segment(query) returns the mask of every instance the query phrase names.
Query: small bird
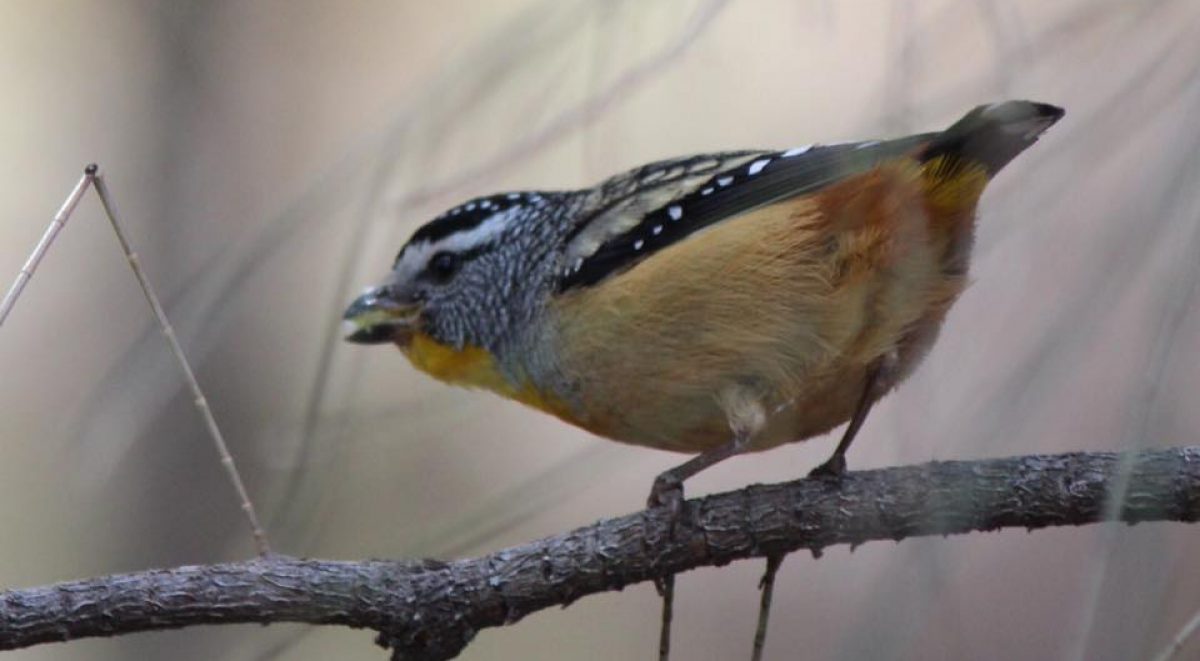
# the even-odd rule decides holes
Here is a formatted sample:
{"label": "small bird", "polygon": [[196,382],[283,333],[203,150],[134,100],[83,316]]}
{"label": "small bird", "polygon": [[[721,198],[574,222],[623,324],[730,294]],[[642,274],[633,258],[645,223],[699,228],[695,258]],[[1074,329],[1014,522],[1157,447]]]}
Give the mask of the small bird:
{"label": "small bird", "polygon": [[696,455],[656,478],[648,504],[679,506],[684,479],[728,457],[813,437],[850,422],[832,456],[813,473],[839,476],[845,469],[845,454],[873,403],[908,376],[931,347],[950,307],[966,286],[977,202],[988,181],[1064,114],[1063,109],[1043,103],[1010,101],[976,107],[946,130],[883,140],[703,154],[650,163],[581,190],[502,193],[473,199],[427,222],[401,249],[387,278],[352,302],[344,316],[349,342],[397,344],[414,366],[445,382],[495,391],[612,440]]}

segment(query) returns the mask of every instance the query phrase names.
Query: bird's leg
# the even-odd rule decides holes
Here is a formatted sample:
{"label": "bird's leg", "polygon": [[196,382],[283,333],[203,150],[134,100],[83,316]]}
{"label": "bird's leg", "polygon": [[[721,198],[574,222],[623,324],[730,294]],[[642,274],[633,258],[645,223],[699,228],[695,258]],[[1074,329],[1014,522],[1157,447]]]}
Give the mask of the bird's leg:
{"label": "bird's leg", "polygon": [[647,504],[651,508],[666,506],[671,508],[673,514],[678,514],[683,498],[683,482],[693,476],[709,467],[741,452],[748,443],[750,434],[736,431],[734,437],[726,443],[706,451],[673,468],[659,474],[654,481]]}
{"label": "bird's leg", "polygon": [[846,462],[845,455],[847,451],[866,418],[873,404],[881,394],[881,374],[884,370],[884,358],[875,362],[868,368],[862,392],[854,410],[848,426],[831,457],[809,473],[809,477],[839,477],[846,472]]}
{"label": "bird's leg", "polygon": [[[749,432],[737,432],[731,440],[717,447],[704,452],[681,464],[658,475],[654,482],[647,503],[648,508],[665,507],[669,508],[671,515],[670,531],[672,535],[676,521],[680,513],[683,497],[683,481],[709,467],[723,460],[739,453],[745,448],[749,440]],[[656,580],[655,584],[659,592],[668,603],[664,604],[664,624],[669,623],[669,589],[674,585],[662,580]]]}
{"label": "bird's leg", "polygon": [[[717,447],[704,452],[681,464],[660,474],[654,481],[648,501],[648,507],[653,508],[663,506],[669,507],[671,514],[671,533],[673,534],[675,522],[679,515],[683,499],[683,481],[718,462],[741,452],[748,443],[749,433],[735,432],[733,439]],[[656,588],[663,600],[661,619],[659,655],[660,661],[668,661],[669,657],[671,624],[673,615],[674,575],[668,575],[654,580]]]}
{"label": "bird's leg", "polygon": [[[669,534],[673,536],[683,501],[683,481],[719,462],[743,451],[753,436],[765,426],[766,414],[761,401],[752,387],[739,385],[722,392],[718,398],[719,404],[726,413],[733,435],[731,439],[722,445],[712,448],[661,474],[655,479],[648,501],[648,508],[667,507],[670,512],[670,523]],[[655,579],[655,585],[663,600],[660,636],[660,661],[667,661],[669,657],[670,631],[673,611],[674,575]]]}
{"label": "bird's leg", "polygon": [[783,560],[784,555],[768,555],[766,569],[759,586],[762,592],[757,625],[753,644],[752,661],[761,661],[766,635],[773,594],[773,588],[776,574]]}
{"label": "bird's leg", "polygon": [[751,438],[766,425],[767,415],[759,389],[753,383],[741,383],[728,387],[717,395],[717,403],[726,415],[732,435],[731,439],[722,445],[709,449],[681,464],[660,474],[655,480],[647,504],[649,508],[664,506],[670,507],[674,516],[678,515],[683,498],[682,486],[684,481],[709,467],[741,452],[747,447]]}
{"label": "bird's leg", "polygon": [[[854,410],[849,424],[832,456],[824,463],[811,472],[809,476],[839,476],[845,472],[846,466],[845,454],[862,425],[874,402],[883,393],[879,392],[884,362],[882,358],[868,368],[862,392]],[[784,555],[769,555],[767,559],[767,565],[759,586],[762,593],[758,618],[752,651],[751,661],[761,661],[764,649],[776,575],[783,560]]]}

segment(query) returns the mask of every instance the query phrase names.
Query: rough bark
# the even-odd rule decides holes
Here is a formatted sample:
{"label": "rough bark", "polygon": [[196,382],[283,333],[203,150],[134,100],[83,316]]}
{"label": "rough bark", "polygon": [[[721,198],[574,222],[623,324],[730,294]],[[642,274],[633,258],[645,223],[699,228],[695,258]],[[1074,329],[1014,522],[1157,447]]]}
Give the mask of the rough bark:
{"label": "rough bark", "polygon": [[455,656],[481,628],[510,624],[538,609],[570,603],[583,596],[694,568],[806,549],[818,555],[827,546],[927,535],[949,535],[1011,527],[1037,528],[1118,520],[1131,524],[1148,521],[1196,521],[1200,515],[1200,446],[1128,454],[1082,453],[973,461],[940,462],[847,474],[839,481],[808,479],[777,485],[761,485],[686,502],[674,527],[666,511],[650,509],[477,558],[452,561],[383,561],[341,562],[273,556],[244,562],[173,568],[94,578],[0,593],[0,649],[15,649],[47,642],[205,624],[291,621],[375,629],[397,659],[443,659]]}

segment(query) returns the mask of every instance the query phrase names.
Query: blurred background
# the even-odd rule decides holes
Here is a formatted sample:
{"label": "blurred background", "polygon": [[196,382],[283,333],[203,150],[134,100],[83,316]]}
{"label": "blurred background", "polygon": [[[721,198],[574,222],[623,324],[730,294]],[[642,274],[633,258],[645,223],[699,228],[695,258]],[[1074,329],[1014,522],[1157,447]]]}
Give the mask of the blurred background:
{"label": "blurred background", "polygon": [[[475,555],[641,508],[652,478],[682,457],[607,442],[489,394],[452,389],[417,374],[397,352],[340,343],[337,316],[356,291],[382,274],[412,229],[467,196],[509,189],[578,187],[652,159],[700,151],[865,139],[942,128],[977,103],[1023,97],[1065,105],[1067,118],[997,178],[983,199],[972,286],[952,311],[939,343],[917,374],[873,411],[850,456],[853,468],[1034,453],[1195,444],[1200,426],[1200,187],[1200,4],[1190,0],[832,2],[816,0],[467,0],[371,2],[13,2],[0,3],[0,277],[13,277],[87,162],[99,161],[135,242],[197,369],[278,551],[294,555],[343,558]],[[0,587],[21,587],[109,572],[246,558],[254,552],[235,498],[94,197],[87,196],[0,334]],[[781,568],[767,653],[771,659],[1136,659],[1157,654],[1200,606],[1200,527],[1164,524],[1004,532],[829,549],[821,559],[793,554]],[[483,632],[461,657],[472,660],[652,658],[660,605],[651,585],[641,585],[530,616],[517,626]],[[7,655],[5,659],[383,659],[365,631],[281,625],[218,627],[46,646]],[[748,658],[762,562],[685,573],[679,580],[674,646],[678,660]],[[729,461],[687,483],[691,496],[802,476],[833,449],[828,438]],[[1192,640],[1177,658],[1200,659],[1200,640]]]}

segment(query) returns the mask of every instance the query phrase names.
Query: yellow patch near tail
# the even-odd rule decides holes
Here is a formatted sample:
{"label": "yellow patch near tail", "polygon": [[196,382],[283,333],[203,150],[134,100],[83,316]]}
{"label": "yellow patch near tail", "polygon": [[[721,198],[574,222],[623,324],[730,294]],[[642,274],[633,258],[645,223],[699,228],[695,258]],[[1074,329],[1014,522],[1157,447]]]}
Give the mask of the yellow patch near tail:
{"label": "yellow patch near tail", "polygon": [[940,215],[950,217],[962,212],[973,210],[989,179],[986,168],[981,164],[964,160],[958,157],[940,156],[929,161],[922,166],[926,201],[935,217]]}
{"label": "yellow patch near tail", "polygon": [[446,383],[467,387],[483,388],[553,415],[573,424],[577,423],[569,408],[559,399],[536,389],[527,379],[516,385],[500,371],[493,355],[485,349],[473,345],[459,349],[443,344],[426,334],[417,332],[413,334],[409,343],[401,348],[414,366],[424,372]]}

